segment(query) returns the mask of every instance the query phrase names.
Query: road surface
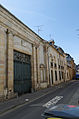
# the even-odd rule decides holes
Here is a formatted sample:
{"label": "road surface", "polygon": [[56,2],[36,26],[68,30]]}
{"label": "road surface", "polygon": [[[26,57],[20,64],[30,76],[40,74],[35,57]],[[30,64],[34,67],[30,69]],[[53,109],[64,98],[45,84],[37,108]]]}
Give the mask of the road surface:
{"label": "road surface", "polygon": [[63,87],[59,88],[53,92],[50,93],[32,102],[31,103],[22,105],[6,112],[1,115],[0,114],[0,119],[43,119],[41,116],[41,115],[45,109],[49,106],[50,106],[50,104],[54,105],[62,103],[66,104],[70,104],[69,103],[72,98],[72,97],[79,87],[79,81],[72,81],[72,82]]}

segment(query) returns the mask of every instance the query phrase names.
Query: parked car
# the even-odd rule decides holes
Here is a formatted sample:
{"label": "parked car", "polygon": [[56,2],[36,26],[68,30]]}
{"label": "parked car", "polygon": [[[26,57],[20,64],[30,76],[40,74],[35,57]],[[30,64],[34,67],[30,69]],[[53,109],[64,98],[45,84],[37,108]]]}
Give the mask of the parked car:
{"label": "parked car", "polygon": [[74,105],[70,105],[60,104],[59,105],[53,106],[48,109],[46,109],[42,115],[44,118],[45,119],[79,119],[79,106]]}
{"label": "parked car", "polygon": [[79,80],[79,74],[76,74],[76,80]]}

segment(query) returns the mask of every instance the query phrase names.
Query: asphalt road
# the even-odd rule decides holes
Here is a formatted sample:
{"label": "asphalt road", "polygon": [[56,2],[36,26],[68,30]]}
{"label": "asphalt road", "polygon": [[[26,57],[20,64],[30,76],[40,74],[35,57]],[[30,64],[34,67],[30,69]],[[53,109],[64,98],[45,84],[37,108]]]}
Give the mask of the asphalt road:
{"label": "asphalt road", "polygon": [[47,107],[43,107],[48,105],[44,105],[49,103],[48,102],[53,105],[54,103],[54,105],[63,103],[65,104],[69,104],[69,102],[72,98],[72,97],[79,87],[79,81],[74,81],[70,83],[65,86],[60,88],[55,91],[50,93],[45,96],[34,101],[28,104],[26,104],[20,107],[17,107],[4,113],[1,115],[0,114],[0,119],[43,119],[41,116],[41,115],[46,108]]}

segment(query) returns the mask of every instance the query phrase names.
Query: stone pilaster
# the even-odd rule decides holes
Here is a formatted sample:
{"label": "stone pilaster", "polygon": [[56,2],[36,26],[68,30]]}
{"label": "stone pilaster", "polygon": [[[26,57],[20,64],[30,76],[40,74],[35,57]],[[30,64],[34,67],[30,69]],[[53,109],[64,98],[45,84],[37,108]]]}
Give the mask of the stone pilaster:
{"label": "stone pilaster", "polygon": [[47,69],[46,67],[47,73],[47,83],[49,87],[49,66],[48,62],[49,64],[48,58],[48,54],[47,56]]}
{"label": "stone pilaster", "polygon": [[49,86],[51,86],[51,63],[50,65],[51,59],[50,54],[48,54],[48,67],[49,71],[48,69],[49,77]]}
{"label": "stone pilaster", "polygon": [[57,83],[61,82],[60,81],[59,78],[59,65],[58,67],[59,63],[58,65],[58,60],[56,60],[57,68]]}
{"label": "stone pilaster", "polygon": [[48,56],[48,50],[46,46],[46,60],[45,58],[46,62],[46,76],[48,86],[49,84],[49,64],[47,63],[49,63],[48,59],[49,61]]}
{"label": "stone pilaster", "polygon": [[13,92],[13,78],[14,80],[13,75],[13,36],[12,32],[9,32],[8,35],[7,39],[8,37],[7,41],[8,39],[8,53],[7,51],[8,55],[8,60],[7,58],[8,62],[7,60],[8,66],[7,68],[8,72],[8,90],[9,92]]}
{"label": "stone pilaster", "polygon": [[5,29],[0,26],[0,95],[4,95],[4,90],[6,83],[6,33]]}
{"label": "stone pilaster", "polygon": [[47,53],[47,49],[46,45],[42,46],[44,47],[44,56],[45,68],[45,78],[48,85],[48,72],[47,74],[48,70],[48,60]]}
{"label": "stone pilaster", "polygon": [[36,68],[36,49],[34,45],[33,44],[32,51],[32,89],[35,90],[36,90],[37,77],[37,74],[36,71],[37,73]]}
{"label": "stone pilaster", "polygon": [[48,80],[48,85],[50,85],[50,76],[49,78],[50,72],[49,61],[49,51],[47,54],[47,62],[48,60],[47,64],[47,68]]}
{"label": "stone pilaster", "polygon": [[55,72],[54,61],[53,64],[53,82],[55,85],[56,80],[55,82]]}
{"label": "stone pilaster", "polygon": [[39,58],[40,60],[39,51],[39,47],[37,47],[37,76],[38,84],[38,88],[40,88],[41,78],[40,71],[40,67],[39,64],[40,66],[39,61],[40,63]]}

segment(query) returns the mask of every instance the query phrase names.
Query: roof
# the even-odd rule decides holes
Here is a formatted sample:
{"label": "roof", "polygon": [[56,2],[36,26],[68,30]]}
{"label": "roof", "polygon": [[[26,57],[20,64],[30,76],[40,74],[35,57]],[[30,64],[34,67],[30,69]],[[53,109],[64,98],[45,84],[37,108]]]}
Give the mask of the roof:
{"label": "roof", "polygon": [[58,53],[59,51],[62,55],[64,52],[64,50],[60,47],[56,45],[53,46],[58,50]]}

